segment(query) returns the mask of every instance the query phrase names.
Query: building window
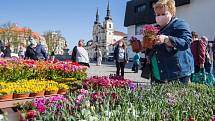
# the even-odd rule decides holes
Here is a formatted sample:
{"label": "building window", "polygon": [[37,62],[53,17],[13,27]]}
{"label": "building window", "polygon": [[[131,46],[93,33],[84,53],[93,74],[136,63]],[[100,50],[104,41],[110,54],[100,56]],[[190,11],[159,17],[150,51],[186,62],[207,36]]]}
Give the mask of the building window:
{"label": "building window", "polygon": [[109,32],[109,35],[111,35],[111,32]]}
{"label": "building window", "polygon": [[111,24],[109,24],[109,28],[111,28]]}
{"label": "building window", "polygon": [[96,36],[96,42],[98,42],[98,36]]}
{"label": "building window", "polygon": [[136,25],[135,28],[135,35],[140,35],[144,32],[142,32],[143,25]]}
{"label": "building window", "polygon": [[142,4],[135,7],[135,13],[141,13],[145,11],[146,7],[146,5],[144,4]]}

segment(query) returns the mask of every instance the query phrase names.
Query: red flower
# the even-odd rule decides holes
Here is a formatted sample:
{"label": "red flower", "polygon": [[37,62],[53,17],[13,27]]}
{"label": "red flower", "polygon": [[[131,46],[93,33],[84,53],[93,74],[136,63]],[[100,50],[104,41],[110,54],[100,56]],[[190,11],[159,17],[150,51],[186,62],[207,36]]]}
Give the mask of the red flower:
{"label": "red flower", "polygon": [[112,93],[111,96],[115,99],[117,99],[117,94],[116,93]]}
{"label": "red flower", "polygon": [[32,119],[36,117],[36,111],[28,111],[26,115],[27,120],[28,119]]}
{"label": "red flower", "polygon": [[98,97],[98,93],[92,93],[91,96],[92,100],[96,101]]}
{"label": "red flower", "polygon": [[194,119],[190,117],[188,120],[189,121],[196,121]]}

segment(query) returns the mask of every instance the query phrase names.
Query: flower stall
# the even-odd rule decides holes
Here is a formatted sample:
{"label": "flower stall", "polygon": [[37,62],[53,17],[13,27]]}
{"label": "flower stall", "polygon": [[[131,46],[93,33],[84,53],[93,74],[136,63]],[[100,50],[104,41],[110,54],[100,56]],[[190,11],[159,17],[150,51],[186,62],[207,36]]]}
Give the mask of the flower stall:
{"label": "flower stall", "polygon": [[157,85],[151,86],[147,85],[135,84],[133,81],[124,79],[114,76],[104,77],[100,77],[96,76],[88,79],[84,81],[84,88],[79,90],[79,92],[60,97],[53,96],[51,100],[49,98],[45,98],[33,100],[31,105],[34,105],[35,113],[34,117],[30,116],[26,116],[32,114],[26,113],[25,118],[30,117],[34,120],[61,120],[65,121],[72,120],[87,120],[98,121],[102,120],[106,121],[110,120],[112,121],[119,120],[132,121],[130,120],[143,121],[164,121],[168,120],[187,121],[201,121],[205,120],[210,121],[215,121],[214,114],[215,110],[214,106],[215,98],[214,100],[215,93],[215,89],[204,85],[192,84],[186,85],[182,85],[178,83],[172,83],[164,85]]}
{"label": "flower stall", "polygon": [[[138,84],[131,80],[114,75],[106,76],[93,76],[86,79],[86,69],[88,68],[69,61],[63,62],[20,60],[0,60],[0,68],[1,74],[0,81],[0,107],[2,108],[15,107],[19,115],[19,121],[58,121],[74,121],[72,120],[82,121],[153,121],[215,121],[215,88],[206,85],[196,84],[181,85],[181,84],[175,82],[162,85],[150,85]],[[79,86],[74,89],[77,91],[73,91],[76,81]]]}

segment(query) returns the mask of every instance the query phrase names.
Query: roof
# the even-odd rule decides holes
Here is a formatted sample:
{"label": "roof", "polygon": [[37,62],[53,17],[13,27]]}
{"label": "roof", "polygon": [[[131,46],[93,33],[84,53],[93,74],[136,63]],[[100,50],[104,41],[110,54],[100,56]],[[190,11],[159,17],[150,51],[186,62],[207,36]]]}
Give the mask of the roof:
{"label": "roof", "polygon": [[[28,28],[14,27],[10,29],[11,31],[16,32],[21,32],[19,33],[23,32],[27,32],[30,31],[33,38],[36,39],[43,39],[41,35],[37,32],[31,32],[33,31],[29,28]],[[2,28],[0,29],[0,33],[2,33],[7,29]]]}
{"label": "roof", "polygon": [[[155,17],[153,7],[152,7],[155,2],[159,0],[131,0],[127,2],[125,16],[124,22],[124,26],[127,27],[131,25],[136,25],[147,24],[151,24],[155,23]],[[176,4],[176,7],[181,6],[186,4],[190,4],[190,0],[175,0]],[[138,7],[140,7],[141,12],[137,12]]]}
{"label": "roof", "polygon": [[126,34],[122,32],[116,31],[114,31],[113,34],[115,35],[122,36],[126,36]]}

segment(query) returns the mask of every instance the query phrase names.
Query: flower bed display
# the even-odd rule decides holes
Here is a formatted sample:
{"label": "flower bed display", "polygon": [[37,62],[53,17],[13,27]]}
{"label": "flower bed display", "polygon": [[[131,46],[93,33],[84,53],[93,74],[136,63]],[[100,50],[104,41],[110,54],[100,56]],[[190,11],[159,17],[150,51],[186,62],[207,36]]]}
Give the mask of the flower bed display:
{"label": "flower bed display", "polygon": [[[150,86],[142,85],[138,85],[129,80],[124,79],[114,76],[104,77],[100,77],[96,76],[85,80],[83,84],[85,88],[80,90],[76,93],[71,93],[65,97],[61,100],[55,101],[55,99],[50,100],[47,102],[54,102],[54,106],[49,106],[53,104],[46,103],[47,101],[36,99],[36,107],[37,115],[35,115],[34,120],[60,120],[64,121],[71,120],[89,120],[98,121],[102,120],[107,121],[107,120],[114,121],[118,120],[131,121],[165,121],[169,120],[178,121],[214,121],[215,109],[214,105],[215,103],[215,88],[210,87],[203,85],[196,85],[192,84],[186,85],[181,85],[177,83],[173,83],[162,85],[156,85]],[[34,100],[31,104],[35,104]]]}
{"label": "flower bed display", "polygon": [[80,66],[79,64],[71,62],[71,61],[64,62],[52,61],[43,61],[25,60],[11,59],[7,60],[3,59],[0,59],[0,81],[13,81],[25,79],[46,79],[55,80],[63,78],[75,78],[79,80],[82,80],[86,78],[86,71],[87,67],[83,66]]}

